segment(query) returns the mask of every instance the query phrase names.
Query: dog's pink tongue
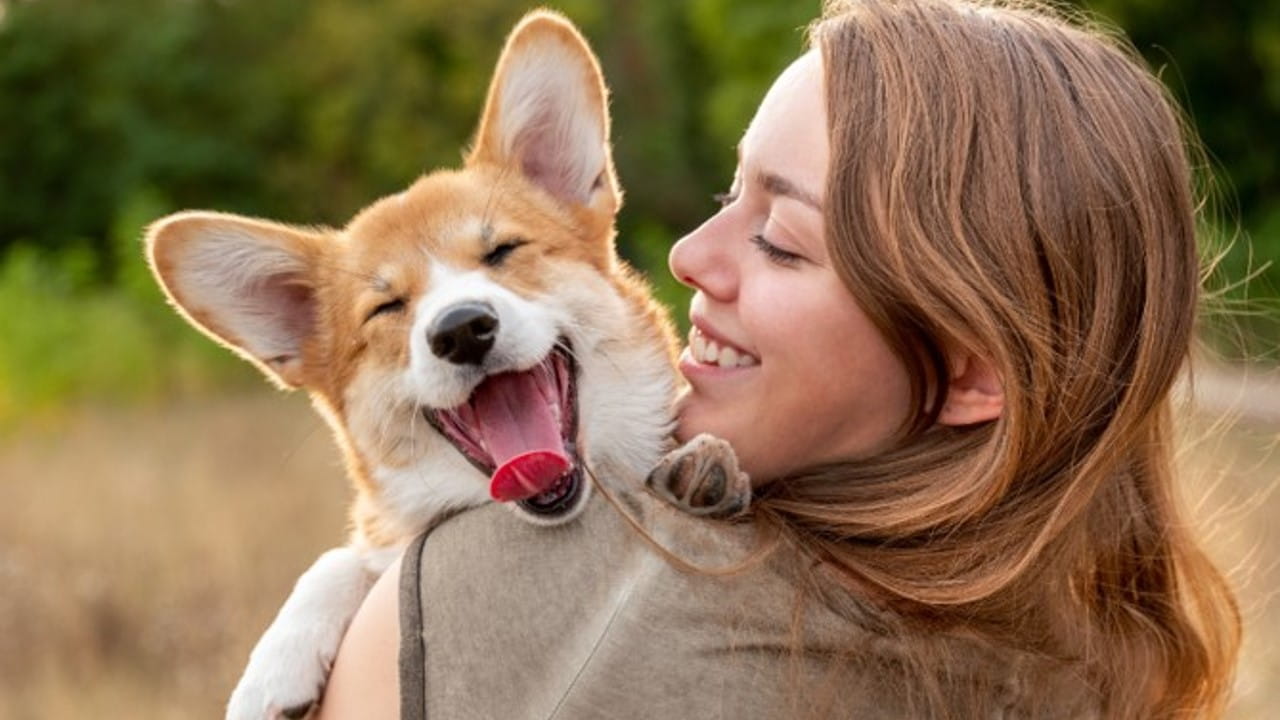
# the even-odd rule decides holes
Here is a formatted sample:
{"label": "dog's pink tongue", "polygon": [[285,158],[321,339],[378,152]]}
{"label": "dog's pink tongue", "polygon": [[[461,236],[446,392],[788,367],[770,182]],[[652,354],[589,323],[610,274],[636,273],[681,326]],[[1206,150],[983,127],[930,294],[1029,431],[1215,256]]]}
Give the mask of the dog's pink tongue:
{"label": "dog's pink tongue", "polygon": [[472,402],[479,431],[496,467],[491,479],[490,494],[495,500],[504,501],[522,500],[546,491],[572,467],[561,436],[557,409],[552,407],[548,398],[555,396],[554,392],[543,393],[533,372],[500,374],[491,377],[478,388]]}

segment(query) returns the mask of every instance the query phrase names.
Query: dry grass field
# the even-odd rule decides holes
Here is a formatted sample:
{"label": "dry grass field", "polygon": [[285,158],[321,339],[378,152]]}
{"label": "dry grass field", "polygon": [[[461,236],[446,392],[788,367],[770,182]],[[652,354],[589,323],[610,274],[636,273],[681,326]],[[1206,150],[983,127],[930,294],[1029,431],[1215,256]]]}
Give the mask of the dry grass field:
{"label": "dry grass field", "polygon": [[[0,720],[99,717],[149,719],[221,717],[221,707],[252,644],[287,593],[293,580],[320,551],[343,540],[347,491],[340,463],[328,434],[301,398],[262,392],[164,408],[79,411],[53,429],[25,430],[0,442]],[[1231,719],[1275,718],[1280,711],[1280,571],[1280,451],[1275,444],[1280,425],[1239,419],[1225,434],[1196,414],[1187,421],[1187,490],[1216,555],[1238,581],[1248,623],[1248,642]]]}
{"label": "dry grass field", "polygon": [[13,720],[100,717],[144,720],[221,717],[221,709],[252,645],[290,589],[293,581],[322,550],[343,541],[347,490],[340,461],[327,432],[301,396],[286,397],[264,392],[181,407],[82,412],[60,428],[11,437],[0,451],[0,705],[0,718]]}

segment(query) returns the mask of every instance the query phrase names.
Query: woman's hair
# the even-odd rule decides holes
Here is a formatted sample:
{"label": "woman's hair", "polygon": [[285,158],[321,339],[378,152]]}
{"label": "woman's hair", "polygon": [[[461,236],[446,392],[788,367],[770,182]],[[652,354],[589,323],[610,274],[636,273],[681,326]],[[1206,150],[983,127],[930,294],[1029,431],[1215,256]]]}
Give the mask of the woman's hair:
{"label": "woman's hair", "polygon": [[[1195,236],[1197,206],[1189,157],[1198,152],[1173,101],[1133,50],[1115,35],[1084,28],[1047,9],[943,0],[832,0],[810,35],[824,58],[831,157],[825,201],[828,251],[846,287],[909,369],[916,410],[888,452],[774,482],[762,488],[756,514],[837,570],[838,576],[933,630],[958,628],[1069,663],[1087,680],[1107,718],[1160,718],[1219,714],[1227,696],[1239,642],[1239,618],[1230,589],[1196,544],[1177,508],[1172,467],[1170,392],[1188,357],[1196,323],[1201,271]],[[1004,409],[999,420],[960,429],[935,424],[948,388],[948,358],[964,351],[987,359],[1003,381]]]}

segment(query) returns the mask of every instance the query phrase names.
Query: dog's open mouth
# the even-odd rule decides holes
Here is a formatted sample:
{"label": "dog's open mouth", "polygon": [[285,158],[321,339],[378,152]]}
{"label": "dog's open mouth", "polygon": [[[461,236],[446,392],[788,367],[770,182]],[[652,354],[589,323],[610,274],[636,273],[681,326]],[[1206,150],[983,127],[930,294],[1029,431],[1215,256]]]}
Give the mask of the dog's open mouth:
{"label": "dog's open mouth", "polygon": [[571,355],[559,344],[541,363],[526,371],[500,373],[487,377],[461,406],[445,410],[424,408],[427,419],[481,471],[490,474],[490,495],[497,501],[518,501],[526,510],[537,515],[556,516],[573,508],[582,491],[583,479],[575,445],[577,419],[575,367]]}

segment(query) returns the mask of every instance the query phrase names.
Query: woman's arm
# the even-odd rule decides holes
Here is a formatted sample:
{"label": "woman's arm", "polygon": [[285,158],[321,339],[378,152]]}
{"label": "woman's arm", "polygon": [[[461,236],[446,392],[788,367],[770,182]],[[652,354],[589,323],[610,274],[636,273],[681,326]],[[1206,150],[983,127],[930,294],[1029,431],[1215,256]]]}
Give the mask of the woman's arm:
{"label": "woman's arm", "polygon": [[377,581],[352,621],[340,646],[317,716],[318,720],[341,720],[345,718],[364,720],[396,720],[400,714],[398,656],[399,638],[398,584],[401,562],[397,560]]}

